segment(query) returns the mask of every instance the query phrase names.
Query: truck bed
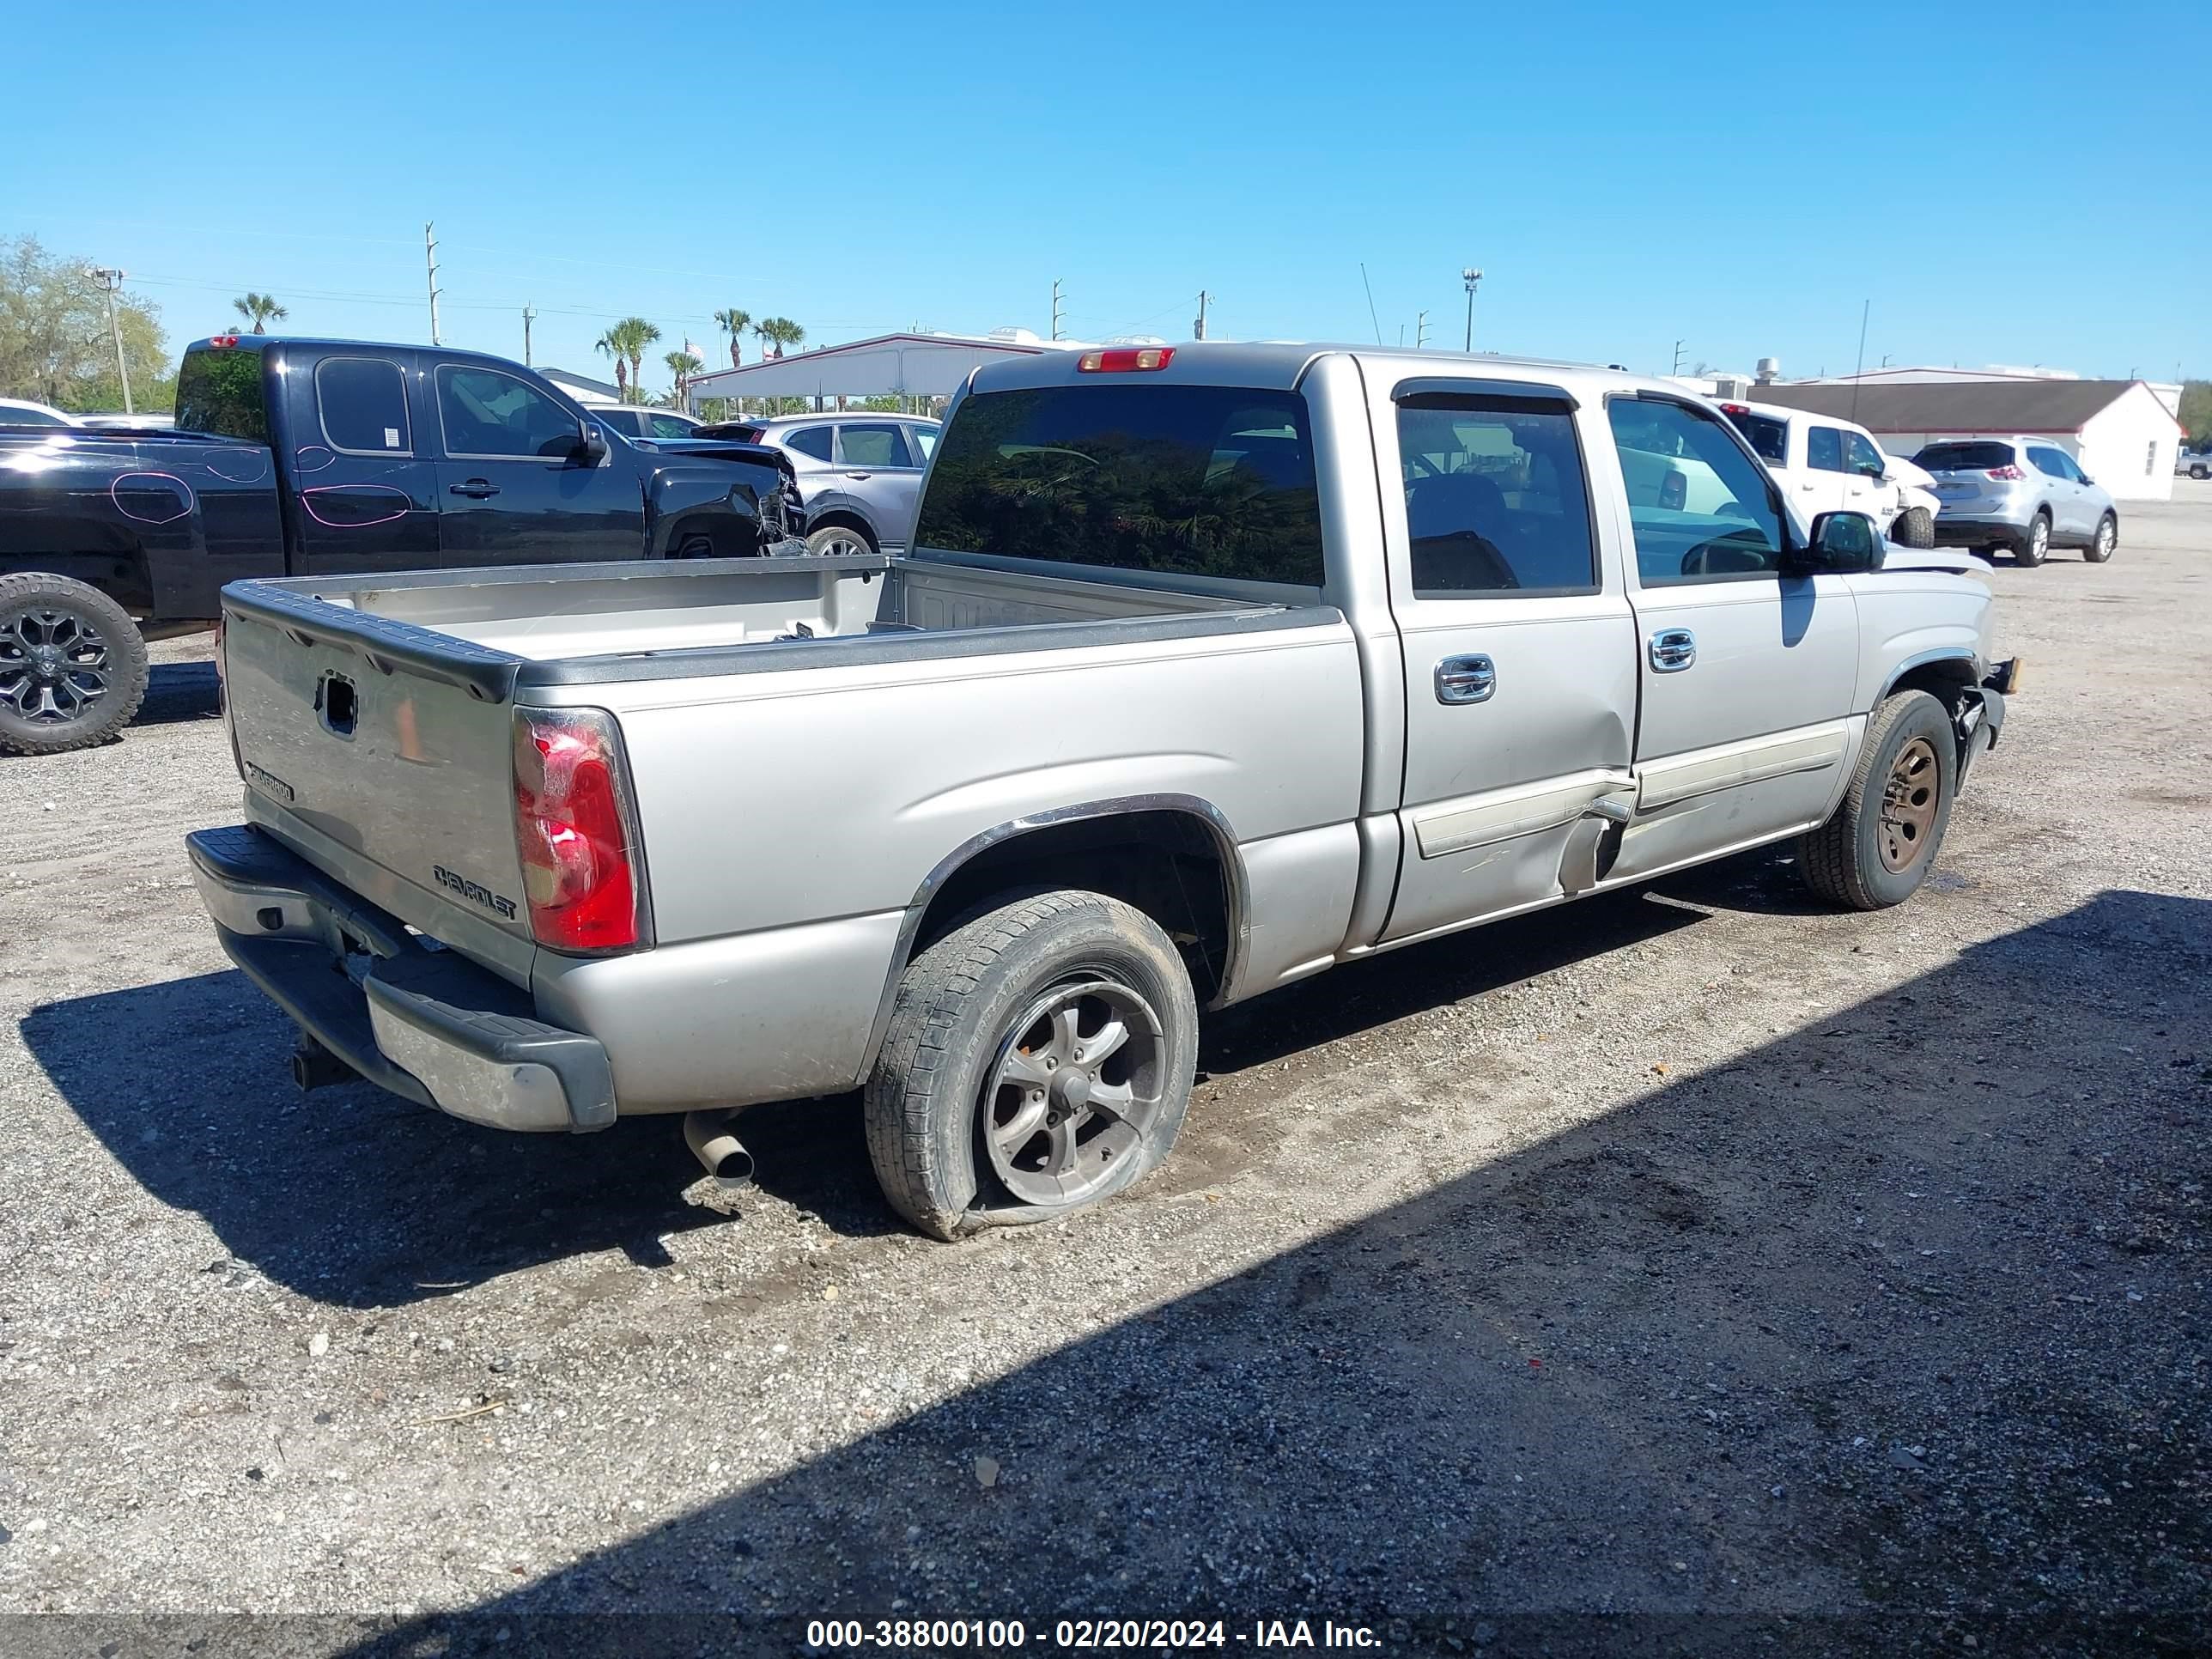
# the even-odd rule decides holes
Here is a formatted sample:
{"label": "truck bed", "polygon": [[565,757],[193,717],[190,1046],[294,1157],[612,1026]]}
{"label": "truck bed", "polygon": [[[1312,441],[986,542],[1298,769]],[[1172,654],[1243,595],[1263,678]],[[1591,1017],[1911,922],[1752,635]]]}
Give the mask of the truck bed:
{"label": "truck bed", "polygon": [[[641,663],[673,673],[722,672],[740,665],[690,654],[759,647],[1094,623],[1278,614],[1285,608],[1226,597],[1035,574],[943,562],[859,556],[548,566],[247,583],[232,592],[236,609],[301,620],[313,608],[334,607],[386,625],[374,630],[390,640],[421,629],[525,665],[574,664],[563,684],[617,671],[611,659],[629,665],[622,678],[635,678]],[[545,684],[544,673],[531,673],[523,682]]]}

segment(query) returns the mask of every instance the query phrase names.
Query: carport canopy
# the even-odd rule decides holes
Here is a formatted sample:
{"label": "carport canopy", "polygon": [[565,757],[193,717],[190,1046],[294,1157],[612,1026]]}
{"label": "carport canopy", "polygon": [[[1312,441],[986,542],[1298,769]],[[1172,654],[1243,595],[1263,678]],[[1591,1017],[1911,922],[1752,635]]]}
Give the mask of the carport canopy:
{"label": "carport canopy", "polygon": [[872,397],[887,395],[945,397],[954,393],[976,368],[992,362],[1074,348],[1076,343],[1042,341],[1024,331],[1009,331],[998,337],[930,333],[894,333],[692,376],[687,386],[692,398]]}

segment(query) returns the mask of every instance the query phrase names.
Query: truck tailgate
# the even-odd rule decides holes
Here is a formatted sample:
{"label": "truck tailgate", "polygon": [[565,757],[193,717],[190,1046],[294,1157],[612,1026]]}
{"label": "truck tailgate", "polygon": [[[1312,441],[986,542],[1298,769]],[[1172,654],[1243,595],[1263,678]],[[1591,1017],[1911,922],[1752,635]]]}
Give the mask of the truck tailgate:
{"label": "truck tailgate", "polygon": [[342,883],[429,936],[459,949],[518,983],[526,983],[534,953],[514,830],[512,682],[516,659],[461,640],[289,594],[248,588],[225,592],[222,656],[228,705],[252,818]]}

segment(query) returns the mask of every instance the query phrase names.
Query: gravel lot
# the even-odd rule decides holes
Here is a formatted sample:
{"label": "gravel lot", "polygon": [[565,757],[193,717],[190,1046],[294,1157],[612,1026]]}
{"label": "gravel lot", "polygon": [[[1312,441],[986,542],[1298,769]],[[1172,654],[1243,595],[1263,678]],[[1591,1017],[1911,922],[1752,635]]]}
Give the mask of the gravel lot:
{"label": "gravel lot", "polygon": [[2212,486],[2181,483],[2174,504],[2132,509],[2114,562],[1998,570],[2002,642],[2032,667],[1920,898],[1872,918],[1822,913],[1770,854],[1341,970],[1214,1020],[1185,1138],[1166,1171],[1093,1217],[947,1248],[898,1231],[876,1197],[850,1099],[749,1114],[765,1188],[731,1220],[686,1200],[696,1171],[668,1120],[570,1141],[501,1138],[351,1085],[301,1099],[284,1074],[290,1028],[222,959],[193,897],[179,836],[235,817],[237,791],[203,642],[162,645],[146,718],[100,751],[0,767],[0,1650],[58,1653],[797,1650],[810,1616],[1022,1618],[1042,1651],[1063,1617],[1222,1615],[1231,1649],[1260,1617],[1368,1626],[1390,1651],[2202,1651],[2212,1598],[2206,1118],[2212,1075]]}

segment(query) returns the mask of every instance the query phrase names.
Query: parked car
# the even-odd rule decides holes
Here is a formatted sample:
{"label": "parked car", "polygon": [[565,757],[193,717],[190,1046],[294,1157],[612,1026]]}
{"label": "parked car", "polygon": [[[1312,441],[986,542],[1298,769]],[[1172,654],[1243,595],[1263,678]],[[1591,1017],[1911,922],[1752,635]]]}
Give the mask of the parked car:
{"label": "parked car", "polygon": [[[912,556],[239,583],[224,592],[227,699],[247,822],[189,838],[196,878],[224,949],[303,1029],[302,1082],[358,1074],[415,1102],[510,1130],[592,1131],[625,1114],[683,1113],[693,1151],[718,1175],[745,1161],[725,1107],[864,1091],[867,1144],[890,1205],[938,1237],[1066,1214],[1126,1188],[1167,1156],[1190,1097],[1200,1006],[1219,1008],[1347,961],[1791,837],[1815,893],[1861,909],[1903,902],[1927,877],[1968,768],[1997,738],[2016,666],[1990,661],[1991,595],[1969,555],[1888,548],[1864,514],[1835,509],[1806,524],[1724,416],[1664,381],[1551,364],[1295,346],[1210,344],[1044,354],[981,368],[954,405],[930,475]],[[1627,438],[1639,455],[1671,449],[1721,482],[1743,517],[1638,499],[1623,483]]]}
{"label": "parked car", "polygon": [[1721,406],[1806,515],[1839,508],[1868,513],[1891,540],[1920,550],[1934,546],[1940,499],[1925,483],[1906,478],[1868,430],[1850,422],[1784,406],[1757,403],[1724,402]]}
{"label": "parked car", "polygon": [[903,551],[912,533],[923,473],[943,424],[933,418],[848,412],[732,422],[703,428],[700,435],[758,442],[776,448],[793,460],[805,512],[809,550],[819,555]]}
{"label": "parked car", "polygon": [[2087,562],[2108,562],[2118,545],[2118,520],[2112,496],[2082,472],[2072,457],[2047,440],[2017,437],[1948,439],[1926,445],[1914,459],[1936,477],[1935,489],[1944,507],[1936,526],[1937,540],[1943,544],[1978,547],[1991,552],[2008,549],[2021,566],[2039,566],[2053,546],[2079,547]]}
{"label": "parked car", "polygon": [[51,406],[28,400],[0,398],[0,427],[73,428],[80,424],[79,418]]}
{"label": "parked car", "polygon": [[756,554],[794,536],[799,520],[789,465],[775,450],[728,442],[661,456],[607,431],[532,371],[500,359],[441,349],[226,335],[193,343],[180,362],[175,432],[0,428],[0,751],[52,753],[103,741],[132,717],[149,682],[144,638],[211,625],[224,582],[258,575],[339,576],[428,567]]}
{"label": "parked car", "polygon": [[108,411],[80,415],[76,417],[76,423],[83,427],[111,430],[167,430],[174,428],[173,416],[168,411],[126,413]]}
{"label": "parked car", "polygon": [[703,422],[690,416],[675,410],[637,406],[591,405],[586,412],[603,424],[629,438],[649,440],[686,439],[696,435]]}
{"label": "parked car", "polygon": [[2179,450],[2177,453],[2176,473],[2200,480],[2212,477],[2212,450],[2197,451]]}

